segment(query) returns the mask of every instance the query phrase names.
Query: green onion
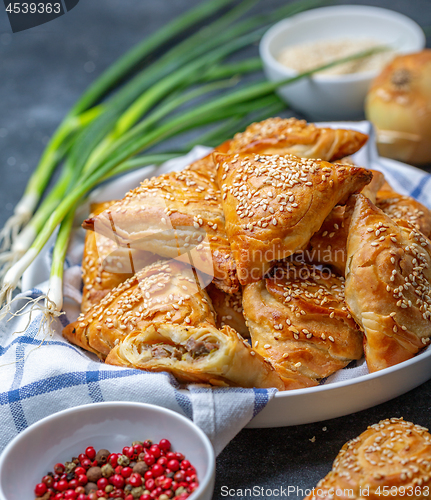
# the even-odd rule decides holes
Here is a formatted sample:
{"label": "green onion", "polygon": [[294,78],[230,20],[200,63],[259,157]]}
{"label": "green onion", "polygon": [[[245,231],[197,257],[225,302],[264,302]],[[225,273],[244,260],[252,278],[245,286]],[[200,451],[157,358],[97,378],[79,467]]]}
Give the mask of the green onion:
{"label": "green onion", "polygon": [[13,216],[6,223],[4,227],[0,232],[0,240],[3,249],[10,246],[13,238],[24,224],[29,220],[41,198],[55,168],[62,157],[61,146],[66,139],[93,119],[100,113],[100,109],[86,111],[105,95],[108,91],[128,74],[136,65],[140,61],[159,47],[187,29],[213,14],[232,2],[232,0],[213,0],[203,3],[174,20],[139,44],[127,53],[116,63],[103,73],[86,91],[66,116],[50,140],[35,171],[31,176],[22,198],[15,208]]}

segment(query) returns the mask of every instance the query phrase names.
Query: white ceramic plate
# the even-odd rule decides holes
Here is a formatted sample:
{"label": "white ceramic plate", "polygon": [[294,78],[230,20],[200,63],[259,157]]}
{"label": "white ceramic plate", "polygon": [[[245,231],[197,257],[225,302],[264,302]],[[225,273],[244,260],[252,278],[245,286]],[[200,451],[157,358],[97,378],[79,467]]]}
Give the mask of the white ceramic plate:
{"label": "white ceramic plate", "polygon": [[[376,373],[359,376],[344,381],[328,383],[317,387],[277,393],[275,397],[247,426],[253,428],[274,427],[296,425],[321,421],[342,416],[369,408],[394,398],[418,386],[431,378],[431,347],[427,351],[408,361]],[[370,135],[369,144],[354,156],[355,162],[368,168],[385,171],[391,185],[401,193],[412,186],[402,186],[396,174],[407,173],[408,181],[417,182],[425,173],[414,167],[395,161],[378,157],[374,140],[374,133],[368,122],[330,122],[317,125],[338,128],[350,128],[359,130]],[[140,180],[155,174],[151,168],[126,175],[114,182],[105,186],[93,193],[92,198],[98,201],[122,198],[127,191],[137,186]],[[41,269],[36,260],[23,277],[23,290],[30,289],[48,278]],[[162,171],[179,170],[195,159],[204,155],[209,149],[200,147],[191,155],[176,163],[167,162]],[[81,209],[84,215],[88,212],[88,204]]]}

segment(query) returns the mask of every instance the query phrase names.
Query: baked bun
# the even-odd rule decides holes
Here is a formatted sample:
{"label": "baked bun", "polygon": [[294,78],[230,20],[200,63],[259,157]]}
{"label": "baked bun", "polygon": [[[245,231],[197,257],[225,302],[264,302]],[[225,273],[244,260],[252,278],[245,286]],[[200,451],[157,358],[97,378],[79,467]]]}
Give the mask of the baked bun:
{"label": "baked bun", "polygon": [[358,437],[345,444],[339,453],[329,474],[318,483],[306,500],[381,500],[385,498],[424,500],[431,497],[431,436],[426,428],[416,425],[398,418],[391,418],[371,426]]}
{"label": "baked bun", "polygon": [[253,348],[270,361],[285,383],[286,389],[293,389],[316,385],[324,378],[344,367],[352,361],[360,359],[363,355],[362,334],[347,309],[344,297],[344,279],[326,270],[301,262],[290,261],[277,264],[271,272],[271,276],[257,283],[249,284],[244,288],[243,299],[244,312],[251,335]]}
{"label": "baked bun", "polygon": [[372,174],[365,169],[330,163],[318,160],[304,159],[289,155],[284,156],[270,155],[260,156],[256,154],[244,155],[227,155],[215,152],[214,157],[218,165],[217,179],[222,193],[222,204],[225,217],[225,227],[235,261],[239,280],[242,285],[259,281],[271,268],[274,261],[282,259],[307,246],[311,237],[320,227],[335,205],[346,200],[350,194],[361,190],[372,179]]}
{"label": "baked bun", "polygon": [[362,195],[352,196],[351,202],[354,206],[347,245],[346,285],[345,289],[346,301],[352,315],[365,332],[365,354],[369,371],[374,372],[394,365],[412,358],[423,348],[430,343],[431,321],[431,243],[422,233],[405,221],[394,221]]}

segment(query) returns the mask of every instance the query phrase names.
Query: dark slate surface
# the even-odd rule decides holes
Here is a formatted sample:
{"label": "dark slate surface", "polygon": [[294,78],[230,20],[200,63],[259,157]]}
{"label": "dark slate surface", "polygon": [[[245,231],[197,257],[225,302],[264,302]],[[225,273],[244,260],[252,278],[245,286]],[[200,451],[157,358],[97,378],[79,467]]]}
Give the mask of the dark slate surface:
{"label": "dark slate surface", "polygon": [[[69,108],[91,81],[105,68],[129,47],[192,5],[197,4],[199,0],[81,0],[77,7],[66,15],[50,23],[12,35],[4,9],[0,8],[0,226],[7,219],[22,193],[25,184],[41,153],[48,138]],[[417,389],[388,403],[356,414],[325,422],[288,428],[244,430],[230,443],[217,460],[217,477],[214,498],[224,498],[222,487],[238,489],[257,487],[270,488],[291,487],[304,489],[312,487],[330,470],[332,461],[345,441],[356,436],[370,424],[387,417],[400,416],[426,426],[431,426],[431,381]],[[349,4],[367,4],[391,8],[410,16],[423,26],[431,26],[431,0],[384,0],[343,2]],[[281,5],[283,0],[262,0],[257,8],[263,12],[270,5]],[[290,492],[289,499],[303,498],[301,491]],[[241,498],[239,491],[233,498]],[[271,496],[268,491],[263,498]]]}

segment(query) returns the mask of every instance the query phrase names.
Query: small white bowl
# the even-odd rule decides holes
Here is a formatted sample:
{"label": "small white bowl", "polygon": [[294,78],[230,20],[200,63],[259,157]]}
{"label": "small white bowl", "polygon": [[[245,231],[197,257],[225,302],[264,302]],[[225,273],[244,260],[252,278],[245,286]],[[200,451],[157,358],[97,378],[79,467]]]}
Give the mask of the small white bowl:
{"label": "small white bowl", "polygon": [[29,427],[10,442],[0,457],[0,500],[22,500],[35,498],[34,489],[44,475],[58,462],[64,463],[85,450],[89,446],[93,446],[96,450],[104,448],[114,452],[120,452],[124,446],[130,446],[133,441],[150,439],[156,443],[165,437],[171,442],[173,450],[182,452],[196,469],[200,486],[190,495],[189,500],[210,500],[214,489],[215,469],[215,460],[213,448],[207,436],[192,422],[179,414],[161,407],[146,404],[123,402],[109,402],[80,406],[60,412],[43,419]]}
{"label": "small white bowl", "polygon": [[[326,39],[366,38],[376,39],[384,45],[389,44],[399,53],[410,53],[420,51],[425,47],[425,36],[421,27],[408,17],[390,10],[367,6],[335,6],[314,9],[281,21],[273,26],[263,37],[260,44],[260,53],[267,78],[272,81],[279,81],[298,75],[297,71],[286,67],[277,60],[281,51],[288,46]],[[279,89],[279,95],[294,109],[315,120],[345,120],[360,119],[364,114],[364,100],[371,82],[379,72],[371,71],[345,75],[315,75]]]}

